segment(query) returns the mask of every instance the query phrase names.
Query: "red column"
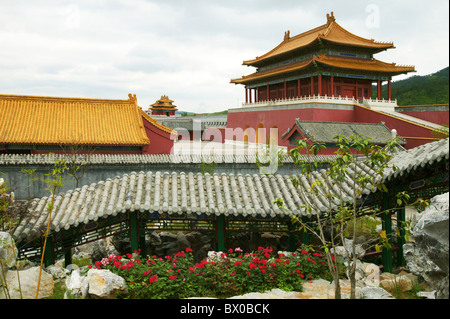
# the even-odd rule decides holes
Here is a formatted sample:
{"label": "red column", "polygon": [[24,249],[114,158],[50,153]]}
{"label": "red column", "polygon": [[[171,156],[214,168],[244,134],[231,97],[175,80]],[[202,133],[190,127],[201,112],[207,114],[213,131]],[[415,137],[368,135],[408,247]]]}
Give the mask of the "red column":
{"label": "red column", "polygon": [[382,89],[381,82],[379,79],[377,82],[377,99],[380,100],[382,99]]}
{"label": "red column", "polygon": [[297,88],[298,93],[297,96],[300,97],[301,97],[301,79],[298,79]]}
{"label": "red column", "polygon": [[388,99],[391,100],[391,82],[389,79],[388,84]]}
{"label": "red column", "polygon": [[287,81],[284,81],[284,84],[283,97],[285,100],[287,97]]}
{"label": "red column", "polygon": [[312,97],[315,93],[314,92],[314,78],[315,77],[311,76],[311,83],[310,94]]}
{"label": "red column", "polygon": [[259,87],[256,88],[256,93],[255,102],[259,102]]}
{"label": "red column", "polygon": [[320,73],[318,76],[318,95],[321,96],[322,96],[322,76]]}
{"label": "red column", "polygon": [[249,89],[245,88],[245,103],[248,103],[248,90]]}
{"label": "red column", "polygon": [[330,94],[331,92],[331,96],[334,96],[334,76],[331,76],[331,91]]}
{"label": "red column", "polygon": [[252,103],[252,89],[249,89],[249,103]]}
{"label": "red column", "polygon": [[270,88],[268,84],[267,86],[267,101],[271,100],[270,99]]}

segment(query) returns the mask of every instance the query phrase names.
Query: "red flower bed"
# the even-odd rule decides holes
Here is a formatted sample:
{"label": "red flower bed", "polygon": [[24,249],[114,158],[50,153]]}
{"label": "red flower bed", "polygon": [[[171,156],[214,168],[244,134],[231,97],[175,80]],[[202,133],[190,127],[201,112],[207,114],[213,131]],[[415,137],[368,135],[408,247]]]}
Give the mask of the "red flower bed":
{"label": "red flower bed", "polygon": [[301,291],[303,280],[327,277],[328,270],[324,257],[318,252],[311,253],[303,249],[300,253],[274,254],[272,247],[260,247],[256,252],[244,253],[240,248],[230,249],[226,252],[214,253],[209,258],[194,264],[192,250],[188,248],[172,256],[159,257],[155,256],[148,256],[147,260],[141,262],[140,251],[135,251],[133,255],[127,253],[126,257],[112,255],[90,266],[100,269],[108,269],[125,278],[128,283],[128,294],[122,297],[127,298],[171,298],[204,297],[208,296],[222,298],[252,292],[261,292],[275,288],[279,288],[288,291]]}

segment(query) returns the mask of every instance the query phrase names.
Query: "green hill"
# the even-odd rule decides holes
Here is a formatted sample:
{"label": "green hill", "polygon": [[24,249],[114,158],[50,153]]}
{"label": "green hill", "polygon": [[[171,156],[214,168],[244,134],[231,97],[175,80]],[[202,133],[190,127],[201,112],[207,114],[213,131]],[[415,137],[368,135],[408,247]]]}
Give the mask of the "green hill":
{"label": "green hill", "polygon": [[[400,81],[392,82],[392,97],[397,100],[398,106],[411,105],[442,104],[449,104],[449,66],[433,74],[422,76],[414,76]],[[387,86],[383,84],[383,96],[387,97]],[[374,94],[372,98],[376,98],[376,86],[374,86],[372,90]]]}

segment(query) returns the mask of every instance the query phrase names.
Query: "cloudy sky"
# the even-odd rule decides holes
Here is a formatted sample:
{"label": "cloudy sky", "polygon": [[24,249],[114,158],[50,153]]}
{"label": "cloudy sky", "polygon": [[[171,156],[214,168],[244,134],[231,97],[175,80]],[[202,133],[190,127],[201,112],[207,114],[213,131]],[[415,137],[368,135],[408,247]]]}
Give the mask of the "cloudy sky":
{"label": "cloudy sky", "polygon": [[164,94],[169,96],[181,111],[210,112],[240,107],[244,99],[244,87],[228,83],[231,79],[252,73],[255,69],[241,65],[243,61],[263,54],[282,42],[285,31],[290,30],[291,37],[325,23],[327,13],[333,11],[338,23],[349,31],[363,37],[394,43],[396,48],[376,55],[379,60],[406,65],[415,65],[418,76],[433,73],[449,65],[449,0],[352,0],[323,0],[319,1],[293,0],[154,0],[85,0],[81,1],[49,0],[0,0],[0,94],[15,94],[99,98],[126,99],[128,93],[136,93],[139,105],[145,110]]}

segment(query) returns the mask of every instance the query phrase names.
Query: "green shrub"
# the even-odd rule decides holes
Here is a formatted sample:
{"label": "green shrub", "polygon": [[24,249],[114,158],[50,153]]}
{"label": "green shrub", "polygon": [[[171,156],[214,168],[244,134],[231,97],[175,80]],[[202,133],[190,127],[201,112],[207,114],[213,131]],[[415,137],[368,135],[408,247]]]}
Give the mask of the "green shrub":
{"label": "green shrub", "polygon": [[198,263],[194,263],[192,251],[189,247],[173,256],[158,257],[154,256],[148,256],[147,260],[141,260],[139,253],[127,254],[126,258],[120,256],[112,255],[90,266],[99,269],[108,269],[124,278],[128,285],[128,294],[122,298],[145,299],[164,299],[198,297],[210,297],[223,298],[253,292],[262,292],[276,288],[288,291],[301,291],[303,281],[313,279],[327,277],[328,270],[325,258],[319,253],[310,253],[304,250],[296,253],[282,254],[274,254],[271,247],[259,247],[258,251],[251,253],[244,253],[240,248],[232,249],[225,253],[216,253],[211,257]]}

